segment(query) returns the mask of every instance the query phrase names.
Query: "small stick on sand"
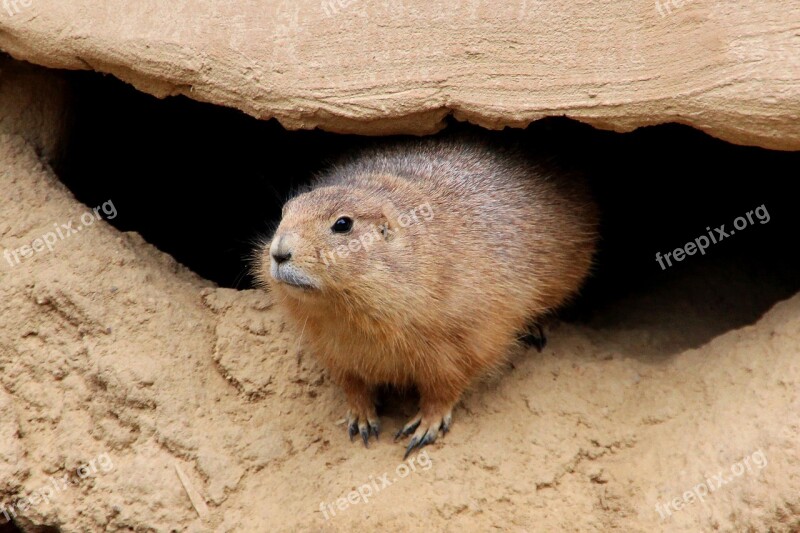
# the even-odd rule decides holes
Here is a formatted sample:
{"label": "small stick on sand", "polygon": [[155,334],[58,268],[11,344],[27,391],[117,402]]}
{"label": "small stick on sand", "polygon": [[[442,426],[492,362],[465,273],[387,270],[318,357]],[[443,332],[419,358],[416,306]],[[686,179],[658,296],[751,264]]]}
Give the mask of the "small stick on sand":
{"label": "small stick on sand", "polygon": [[198,491],[194,489],[186,475],[180,467],[178,463],[175,463],[175,470],[194,508],[201,519],[205,520],[209,515],[209,510],[204,500]]}

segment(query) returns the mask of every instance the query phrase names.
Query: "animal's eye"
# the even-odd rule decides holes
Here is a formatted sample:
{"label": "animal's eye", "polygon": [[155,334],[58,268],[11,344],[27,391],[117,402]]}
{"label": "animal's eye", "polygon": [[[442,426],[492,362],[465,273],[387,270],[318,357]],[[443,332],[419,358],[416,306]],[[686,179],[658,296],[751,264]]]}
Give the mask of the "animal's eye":
{"label": "animal's eye", "polygon": [[353,220],[348,217],[339,217],[334,223],[331,228],[334,233],[345,233],[349,232],[352,228],[353,224]]}

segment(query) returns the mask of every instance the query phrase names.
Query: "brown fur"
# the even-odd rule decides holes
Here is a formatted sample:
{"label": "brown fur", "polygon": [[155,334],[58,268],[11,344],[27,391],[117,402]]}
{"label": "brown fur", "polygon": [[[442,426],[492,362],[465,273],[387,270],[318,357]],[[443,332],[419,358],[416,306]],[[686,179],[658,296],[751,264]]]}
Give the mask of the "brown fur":
{"label": "brown fur", "polygon": [[[258,277],[269,286],[311,352],[315,353],[347,395],[353,427],[378,433],[373,394],[377,385],[416,386],[420,393],[420,413],[404,430],[408,435],[419,425],[410,447],[429,443],[450,423],[450,411],[471,381],[500,365],[526,325],[561,305],[578,290],[589,271],[597,237],[597,211],[582,179],[550,170],[545,163],[530,162],[520,155],[468,139],[442,140],[428,139],[372,150],[332,169],[310,189],[287,202],[275,237],[262,248]],[[290,266],[316,287],[304,290],[275,280],[271,274],[270,247],[283,238],[281,246],[291,251]],[[365,249],[332,256],[331,252],[357,238],[366,243],[373,226],[389,229]],[[341,216],[349,216],[355,221],[350,235],[333,233],[330,226]],[[417,221],[402,228],[401,215],[417,212]],[[431,220],[422,217],[420,206],[430,205]]]}

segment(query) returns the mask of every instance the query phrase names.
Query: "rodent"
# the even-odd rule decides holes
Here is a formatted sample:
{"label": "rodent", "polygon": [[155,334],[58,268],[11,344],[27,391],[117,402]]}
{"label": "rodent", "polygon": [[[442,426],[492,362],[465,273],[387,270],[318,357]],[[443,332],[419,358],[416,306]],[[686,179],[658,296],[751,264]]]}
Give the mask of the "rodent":
{"label": "rodent", "polygon": [[455,137],[400,142],[363,151],[326,171],[305,191],[291,198],[284,206],[278,230],[256,250],[256,277],[274,292],[275,299],[307,348],[316,355],[347,395],[349,437],[360,433],[365,444],[380,431],[374,396],[377,386],[416,387],[420,395],[419,412],[395,437],[412,435],[405,454],[432,442],[450,429],[453,407],[473,380],[502,365],[520,334],[530,324],[563,304],[579,290],[591,267],[598,238],[598,210],[582,177],[558,170],[546,160],[537,160],[479,139]]}

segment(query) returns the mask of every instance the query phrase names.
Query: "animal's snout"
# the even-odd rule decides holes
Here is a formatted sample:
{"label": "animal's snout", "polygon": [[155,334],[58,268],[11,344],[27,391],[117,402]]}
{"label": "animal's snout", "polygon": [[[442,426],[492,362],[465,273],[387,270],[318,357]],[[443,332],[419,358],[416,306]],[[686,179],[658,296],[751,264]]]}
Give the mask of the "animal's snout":
{"label": "animal's snout", "polygon": [[290,260],[292,256],[292,249],[290,241],[292,241],[285,235],[281,235],[274,239],[270,247],[270,256],[277,264],[281,264]]}

